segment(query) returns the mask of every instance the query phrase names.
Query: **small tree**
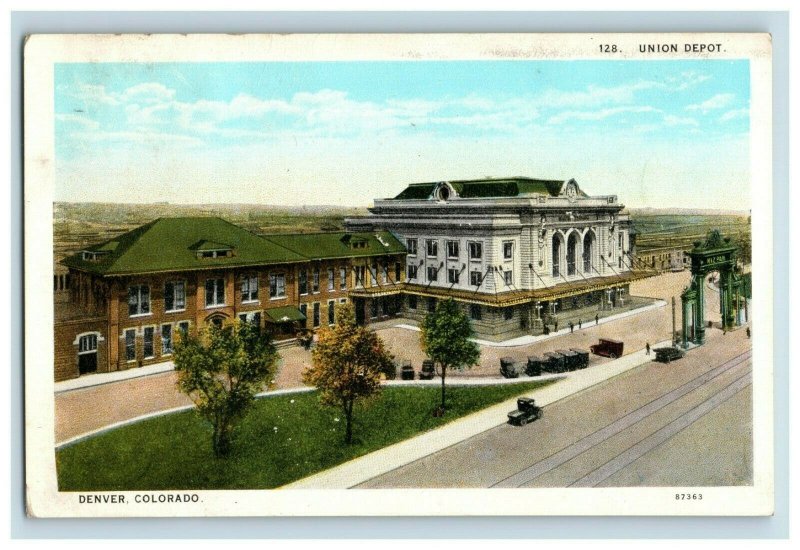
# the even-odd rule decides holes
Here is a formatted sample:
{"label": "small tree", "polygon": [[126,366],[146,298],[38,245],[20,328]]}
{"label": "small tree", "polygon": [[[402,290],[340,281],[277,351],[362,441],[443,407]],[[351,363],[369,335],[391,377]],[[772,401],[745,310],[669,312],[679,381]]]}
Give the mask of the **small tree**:
{"label": "small tree", "polygon": [[336,325],[320,329],[317,334],[318,338],[316,346],[312,352],[312,366],[303,372],[303,381],[307,384],[315,386],[319,389],[321,402],[325,405],[340,408],[345,418],[346,426],[344,441],[348,444],[352,442],[352,427],[353,409],[356,401],[366,399],[380,391],[380,374],[394,358],[385,350],[383,342],[374,332],[356,325],[354,307],[350,304],[343,304],[336,307]]}
{"label": "small tree", "polygon": [[445,407],[445,381],[448,368],[465,369],[477,364],[480,357],[480,350],[476,343],[470,339],[475,335],[470,320],[453,299],[447,299],[439,302],[434,312],[428,314],[423,320],[421,326],[421,341],[423,352],[440,367],[442,384],[441,389],[441,404],[439,412],[444,415]]}
{"label": "small tree", "polygon": [[198,413],[213,425],[212,443],[214,453],[218,458],[229,455],[233,428],[236,423],[243,418],[253,403],[256,394],[264,388],[273,377],[276,370],[277,352],[269,337],[252,324],[236,322],[232,325],[220,328],[213,325],[199,332],[197,336],[182,334],[177,340],[174,347],[174,362],[178,377],[177,385],[196,405]]}

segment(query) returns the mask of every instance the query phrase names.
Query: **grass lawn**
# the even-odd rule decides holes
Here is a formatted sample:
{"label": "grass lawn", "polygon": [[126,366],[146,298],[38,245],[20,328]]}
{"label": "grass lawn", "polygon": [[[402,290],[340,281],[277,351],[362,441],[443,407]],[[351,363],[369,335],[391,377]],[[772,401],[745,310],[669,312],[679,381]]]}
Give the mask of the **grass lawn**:
{"label": "grass lawn", "polygon": [[337,410],[320,406],[316,392],[260,399],[235,431],[231,455],[225,459],[215,459],[211,449],[211,427],[193,411],[172,414],[129,425],[81,442],[58,451],[56,455],[59,489],[65,491],[211,489],[260,489],[277,487],[437,427],[462,416],[550,383],[543,381],[506,385],[475,387],[451,387],[447,389],[448,410],[443,418],[434,418],[432,413],[439,401],[440,387],[386,387],[381,395],[366,406],[357,406],[354,416],[354,444],[343,444],[344,418]]}

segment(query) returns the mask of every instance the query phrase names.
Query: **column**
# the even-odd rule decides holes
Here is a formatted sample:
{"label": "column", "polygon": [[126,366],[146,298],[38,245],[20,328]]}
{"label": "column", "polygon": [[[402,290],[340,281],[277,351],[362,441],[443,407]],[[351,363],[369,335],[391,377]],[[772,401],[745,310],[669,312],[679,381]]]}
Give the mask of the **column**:
{"label": "column", "polygon": [[702,345],[705,341],[705,329],[704,306],[704,286],[705,274],[699,274],[695,275],[696,297],[694,301],[695,315],[695,344]]}

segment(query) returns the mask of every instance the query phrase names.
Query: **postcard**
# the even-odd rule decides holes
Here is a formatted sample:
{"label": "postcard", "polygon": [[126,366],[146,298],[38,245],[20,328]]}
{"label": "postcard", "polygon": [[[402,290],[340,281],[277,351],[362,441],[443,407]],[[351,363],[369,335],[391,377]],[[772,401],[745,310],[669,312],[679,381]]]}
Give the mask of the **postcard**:
{"label": "postcard", "polygon": [[768,34],[33,35],[27,39],[24,62],[25,224],[25,423],[27,511],[33,517],[285,516],[771,515],[773,510],[771,40]]}

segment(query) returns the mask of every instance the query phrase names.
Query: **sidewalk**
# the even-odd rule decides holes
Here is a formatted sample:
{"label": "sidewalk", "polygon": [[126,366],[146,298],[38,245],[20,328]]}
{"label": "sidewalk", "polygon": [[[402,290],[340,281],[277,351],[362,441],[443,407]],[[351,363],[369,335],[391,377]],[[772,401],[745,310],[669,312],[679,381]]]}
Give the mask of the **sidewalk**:
{"label": "sidewalk", "polygon": [[[281,487],[281,489],[346,489],[402,466],[505,423],[507,413],[516,407],[516,399],[511,399],[451,422],[441,427],[355,459],[330,469]],[[529,396],[535,398],[540,406],[549,405],[653,360],[655,355],[646,356],[643,349],[613,361],[570,373],[565,380],[533,392]],[[670,340],[653,344],[653,348],[671,345]]]}
{"label": "sidewalk", "polygon": [[55,383],[54,393],[58,394],[62,392],[101,385],[136,378],[154,375],[174,370],[174,365],[172,361],[168,361],[142,367],[105,373],[96,373],[85,376]]}
{"label": "sidewalk", "polygon": [[[549,334],[535,335],[527,335],[499,342],[495,342],[481,339],[471,339],[476,343],[482,346],[493,348],[504,348],[524,346],[551,339],[555,337],[571,334],[569,326],[565,326],[556,332],[551,331]],[[668,303],[662,300],[658,300],[653,303],[646,306],[624,311],[620,313],[603,317],[602,316],[596,324],[592,318],[583,323],[583,328],[587,329],[610,322],[636,315],[666,306]],[[398,328],[402,328],[417,331],[421,331],[418,326],[400,323],[392,326]],[[576,325],[573,330],[581,330]]]}

